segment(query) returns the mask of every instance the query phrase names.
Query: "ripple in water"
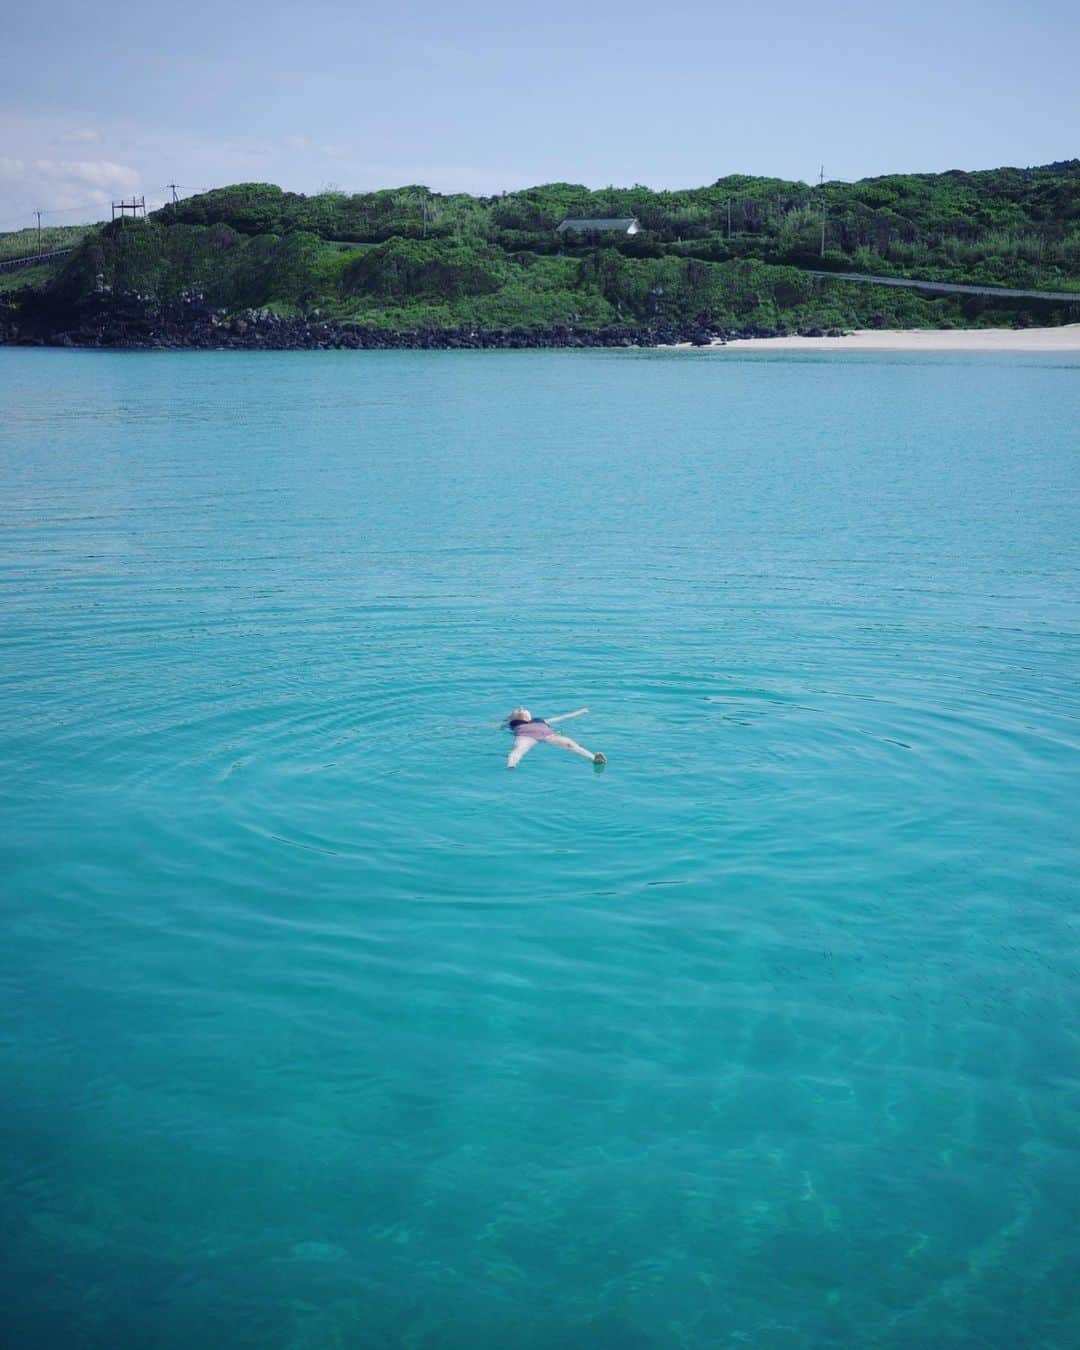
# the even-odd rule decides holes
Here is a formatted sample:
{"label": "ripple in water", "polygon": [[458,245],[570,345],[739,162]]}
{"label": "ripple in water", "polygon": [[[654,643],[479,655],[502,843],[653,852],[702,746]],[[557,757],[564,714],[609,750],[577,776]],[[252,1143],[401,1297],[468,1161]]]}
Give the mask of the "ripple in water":
{"label": "ripple in water", "polygon": [[[0,371],[10,415],[0,433],[4,663],[0,678],[6,908],[3,1156],[10,1226],[3,1323],[12,1344],[410,1345],[826,1346],[1065,1346],[1080,1338],[1071,1285],[1079,1252],[1067,1198],[1079,1183],[1076,988],[1077,497],[1075,364],[987,357],[798,359],[645,353],[139,355],[9,352]],[[546,746],[508,775],[500,720],[518,701],[545,715],[589,705],[570,733],[610,758],[606,773]]]}

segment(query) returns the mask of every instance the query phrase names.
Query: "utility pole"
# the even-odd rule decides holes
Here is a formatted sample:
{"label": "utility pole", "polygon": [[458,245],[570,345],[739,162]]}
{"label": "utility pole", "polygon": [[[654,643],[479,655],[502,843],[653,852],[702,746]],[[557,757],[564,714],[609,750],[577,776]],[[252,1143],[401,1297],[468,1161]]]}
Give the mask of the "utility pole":
{"label": "utility pole", "polygon": [[178,199],[177,190],[179,185],[173,183],[166,185],[171,191],[172,195],[171,204],[175,213],[175,209],[178,203]]}
{"label": "utility pole", "polygon": [[732,232],[731,213],[731,199],[730,196],[727,200],[727,236],[729,240]]}
{"label": "utility pole", "polygon": [[37,219],[37,253],[40,258],[42,251],[41,228],[41,217],[43,213],[40,209],[34,212]]}
{"label": "utility pole", "polygon": [[819,190],[821,210],[821,226],[820,257],[824,258],[825,253],[826,233],[826,206],[823,188],[824,178],[824,166],[822,165],[820,170],[819,179]]}

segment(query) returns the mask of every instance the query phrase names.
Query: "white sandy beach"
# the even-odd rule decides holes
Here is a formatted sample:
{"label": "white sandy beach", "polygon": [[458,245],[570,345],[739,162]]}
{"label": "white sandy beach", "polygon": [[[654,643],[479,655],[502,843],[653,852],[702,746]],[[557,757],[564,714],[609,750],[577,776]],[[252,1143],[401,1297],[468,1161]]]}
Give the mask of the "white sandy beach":
{"label": "white sandy beach", "polygon": [[796,336],[754,339],[737,339],[716,346],[723,349],[796,350],[873,350],[919,352],[982,352],[1059,353],[1080,352],[1080,323],[1050,328],[952,330],[858,330],[842,337],[808,337]]}

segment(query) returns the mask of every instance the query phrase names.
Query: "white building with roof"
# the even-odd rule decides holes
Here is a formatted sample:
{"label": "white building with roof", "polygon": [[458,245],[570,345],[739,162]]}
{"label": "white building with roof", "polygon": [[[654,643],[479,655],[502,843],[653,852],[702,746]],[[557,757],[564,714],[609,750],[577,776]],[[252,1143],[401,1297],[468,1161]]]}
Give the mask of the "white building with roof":
{"label": "white building with roof", "polygon": [[642,230],[638,218],[567,218],[557,228],[556,233],[561,235],[572,234],[610,233],[627,236],[635,235]]}

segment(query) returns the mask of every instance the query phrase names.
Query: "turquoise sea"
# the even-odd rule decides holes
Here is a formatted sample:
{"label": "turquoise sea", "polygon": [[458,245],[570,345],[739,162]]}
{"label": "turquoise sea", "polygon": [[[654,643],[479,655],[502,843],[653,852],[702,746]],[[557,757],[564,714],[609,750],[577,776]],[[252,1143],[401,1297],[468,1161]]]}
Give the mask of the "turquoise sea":
{"label": "turquoise sea", "polygon": [[[3,920],[0,948],[0,1341],[8,1347],[449,1350],[864,1350],[1071,1350],[1080,1343],[1080,919],[1077,902],[1080,609],[1080,357],[743,352],[110,353],[0,352],[0,814]],[[544,745],[508,774],[502,718],[521,701],[539,715],[591,708],[565,730],[609,758],[606,770]]]}

